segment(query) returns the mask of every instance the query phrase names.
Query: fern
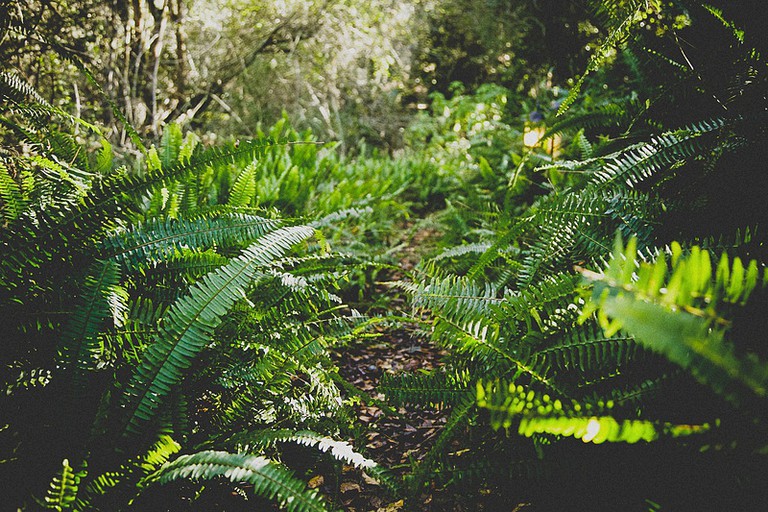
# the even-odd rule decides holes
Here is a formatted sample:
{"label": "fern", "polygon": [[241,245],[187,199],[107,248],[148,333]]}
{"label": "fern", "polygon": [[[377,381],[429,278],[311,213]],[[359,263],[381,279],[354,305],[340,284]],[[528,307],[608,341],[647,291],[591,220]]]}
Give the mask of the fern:
{"label": "fern", "polygon": [[220,324],[223,315],[242,297],[246,287],[256,278],[260,266],[265,265],[297,243],[311,236],[314,231],[310,228],[300,226],[281,229],[265,235],[228,264],[207,275],[192,287],[189,294],[181,298],[171,307],[160,326],[160,333],[148,349],[127,387],[123,397],[124,411],[123,425],[126,433],[139,433],[144,429],[143,425],[153,417],[174,384],[179,381],[193,359],[209,342],[214,329]]}
{"label": "fern", "polygon": [[101,253],[106,257],[114,259],[129,268],[168,258],[183,248],[190,247],[200,250],[216,247],[233,247],[258,238],[280,226],[280,221],[235,212],[218,214],[200,215],[191,218],[171,219],[154,219],[141,223],[133,224],[130,229],[105,238],[102,244]]}
{"label": "fern", "polygon": [[441,280],[435,279],[417,287],[404,286],[413,294],[413,303],[414,307],[427,309],[438,310],[448,318],[458,323],[465,323],[481,318],[489,313],[491,307],[502,302],[496,295],[496,291],[487,283],[482,285],[468,279],[450,276]]}
{"label": "fern", "polygon": [[162,168],[168,168],[175,164],[179,161],[180,150],[183,142],[183,135],[181,130],[177,124],[172,123],[165,127],[162,136],[160,146],[160,163]]}
{"label": "fern", "polygon": [[62,468],[51,482],[50,486],[42,504],[44,508],[55,510],[59,512],[70,509],[76,499],[77,494],[81,479],[87,474],[84,470],[77,471],[70,465],[68,459],[62,460]]}
{"label": "fern", "polygon": [[418,404],[426,404],[432,406],[451,406],[463,401],[468,391],[468,375],[464,374],[453,375],[442,371],[433,371],[425,374],[405,374],[394,376],[385,374],[379,385],[379,391],[384,393],[389,401],[395,405]]}
{"label": "fern", "polygon": [[639,23],[641,10],[645,3],[643,0],[630,0],[626,2],[599,2],[598,14],[605,18],[609,25],[609,33],[592,55],[585,71],[572,87],[568,95],[558,108],[557,115],[565,113],[576,100],[588,75],[602,67],[609,59],[613,51],[630,37],[634,25]]}
{"label": "fern", "polygon": [[3,102],[0,106],[0,113],[7,110],[14,111],[19,114],[21,118],[32,123],[37,128],[44,128],[47,121],[50,117],[54,116],[85,128],[90,132],[99,134],[100,130],[94,125],[78,117],[72,115],[46,101],[33,87],[17,74],[4,71],[0,73],[0,98]]}
{"label": "fern", "polygon": [[727,125],[720,118],[709,121],[702,121],[689,128],[665,133],[657,137],[652,138],[649,142],[630,147],[611,157],[606,158],[607,162],[600,171],[594,174],[593,181],[606,186],[610,183],[622,182],[632,187],[652,177],[662,170],[674,166],[691,157],[702,154],[713,143],[709,140]]}
{"label": "fern", "polygon": [[10,175],[10,171],[4,161],[0,160],[0,196],[2,203],[0,207],[0,211],[5,222],[11,222],[21,215],[26,209],[27,203],[19,183]]}
{"label": "fern", "polygon": [[58,351],[58,362],[62,370],[69,372],[76,387],[81,387],[89,371],[93,369],[94,363],[94,353],[98,345],[97,334],[104,330],[104,324],[107,319],[114,316],[114,305],[110,303],[120,279],[120,266],[113,262],[97,260],[92,266],[90,271],[84,281],[82,297],[63,332],[60,339]]}
{"label": "fern", "polygon": [[391,492],[395,494],[400,491],[400,487],[391,474],[385,469],[372,460],[355,451],[349,443],[330,438],[311,431],[292,431],[284,429],[280,430],[269,430],[253,433],[248,433],[231,440],[242,438],[246,440],[246,444],[238,444],[238,451],[249,451],[251,445],[264,449],[269,447],[276,443],[290,442],[309,447],[313,447],[322,452],[330,454],[333,458],[353,467],[360,469],[373,476]]}
{"label": "fern", "polygon": [[663,252],[652,262],[637,265],[636,241],[630,240],[625,249],[619,240],[603,276],[585,272],[585,276],[594,281],[593,300],[605,328],[610,332],[622,327],[636,335],[639,341],[690,371],[701,381],[733,401],[743,394],[735,385],[744,386],[762,398],[768,393],[768,365],[751,358],[741,358],[737,356],[731,343],[724,338],[730,321],[719,312],[728,305],[743,306],[757,287],[765,288],[768,282],[765,272],[761,272],[756,261],[752,261],[745,267],[738,257],[731,262],[724,253],[716,267],[712,265],[710,253],[695,246],[685,255],[679,244],[673,244],[671,251],[671,268],[668,267],[668,256]]}
{"label": "fern", "polygon": [[257,166],[255,161],[248,165],[239,173],[232,186],[228,203],[233,206],[246,206],[250,205],[256,194],[256,176]]}
{"label": "fern", "polygon": [[283,509],[296,512],[323,511],[329,510],[326,504],[319,496],[315,490],[307,490],[304,483],[296,478],[282,466],[263,457],[242,453],[235,454],[222,451],[202,451],[191,455],[183,455],[162,467],[147,480],[147,484],[164,484],[180,479],[189,479],[204,480],[223,477],[233,482],[243,482],[253,485],[253,493],[271,499],[276,499]]}
{"label": "fern", "polygon": [[637,344],[633,338],[619,333],[608,337],[598,326],[586,326],[558,334],[551,344],[547,343],[541,349],[535,349],[531,355],[532,366],[537,368],[537,372],[543,375],[562,376],[566,377],[569,372],[578,372],[579,378],[583,379],[595,371],[605,372],[619,368],[631,362],[635,363],[641,359]]}
{"label": "fern", "polygon": [[266,430],[239,434],[228,441],[235,442],[239,451],[246,452],[254,448],[265,449],[273,446],[277,443],[290,442],[309,447],[313,447],[322,452],[327,452],[336,459],[358,468],[367,470],[376,467],[375,462],[354,451],[353,447],[347,442],[335,440],[312,431],[296,431],[281,429],[279,430]]}
{"label": "fern", "polygon": [[491,421],[495,428],[509,428],[516,422],[518,426],[518,433],[527,437],[542,433],[564,436],[572,436],[586,443],[619,442],[634,443],[641,441],[651,442],[663,436],[678,437],[705,433],[713,427],[709,424],[693,425],[680,425],[643,420],[629,419],[616,419],[604,412],[613,408],[613,402],[609,401],[594,407],[573,401],[562,401],[549,395],[538,396],[533,392],[513,383],[506,385],[489,384],[485,385],[478,383],[477,390],[478,406],[491,411]]}
{"label": "fern", "polygon": [[39,222],[33,229],[21,230],[15,235],[23,237],[23,242],[7,252],[16,260],[26,255],[34,261],[31,254],[26,253],[28,246],[33,243],[54,243],[64,238],[76,248],[78,243],[86,240],[96,232],[111,227],[117,219],[125,218],[126,208],[131,203],[120,200],[125,197],[134,198],[153,187],[167,184],[176,179],[182,179],[200,168],[213,165],[222,165],[248,157],[254,158],[269,145],[269,142],[259,141],[241,143],[237,148],[211,149],[194,156],[186,163],[178,163],[166,169],[159,169],[148,172],[143,176],[121,175],[98,183],[86,194],[81,203],[74,207],[68,204],[66,208],[59,207],[38,216]]}
{"label": "fern", "polygon": [[[162,434],[159,439],[143,454],[127,461],[115,469],[101,472],[96,476],[89,477],[83,481],[71,508],[77,511],[85,511],[97,509],[100,502],[105,505],[110,505],[108,496],[111,494],[126,493],[129,503],[135,497],[136,493],[142,489],[144,480],[156,471],[174,455],[180,451],[181,446],[170,437]],[[110,504],[114,506],[114,502]]]}

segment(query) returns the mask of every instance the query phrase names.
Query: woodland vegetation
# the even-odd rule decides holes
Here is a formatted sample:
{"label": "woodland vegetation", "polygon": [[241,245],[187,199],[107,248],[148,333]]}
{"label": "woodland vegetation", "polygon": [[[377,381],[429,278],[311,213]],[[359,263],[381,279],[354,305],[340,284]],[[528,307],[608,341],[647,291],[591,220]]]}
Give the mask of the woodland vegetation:
{"label": "woodland vegetation", "polygon": [[8,510],[545,510],[764,510],[768,503],[768,344],[768,205],[762,180],[768,160],[768,6],[764,1],[642,0],[369,0],[0,0],[0,488]]}

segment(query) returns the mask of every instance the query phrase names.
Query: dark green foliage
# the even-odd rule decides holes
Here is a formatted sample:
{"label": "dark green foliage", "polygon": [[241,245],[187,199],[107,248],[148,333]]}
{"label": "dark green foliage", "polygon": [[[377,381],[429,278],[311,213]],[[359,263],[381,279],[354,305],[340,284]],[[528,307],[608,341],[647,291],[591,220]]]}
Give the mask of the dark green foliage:
{"label": "dark green foliage", "polygon": [[[468,93],[458,84],[432,95],[431,106],[406,132],[411,149],[394,161],[360,147],[360,159],[341,158],[329,145],[291,127],[286,117],[251,140],[208,148],[172,123],[148,151],[127,124],[141,155],[132,168],[115,168],[117,159],[98,129],[49,101],[13,72],[0,72],[0,153],[0,333],[7,342],[1,356],[0,474],[10,507],[73,510],[212,506],[224,507],[254,493],[290,510],[327,510],[330,504],[290,469],[330,455],[331,462],[364,470],[395,495],[413,496],[441,486],[495,493],[504,507],[530,501],[543,509],[751,508],[765,495],[768,352],[765,345],[767,211],[760,181],[768,157],[766,44],[753,34],[754,24],[727,2],[616,1],[595,1],[590,22],[571,10],[548,17],[582,21],[577,29],[600,41],[581,75],[565,90],[538,68],[510,88],[487,84]],[[400,304],[399,290],[410,297],[413,317],[449,355],[431,371],[383,376],[379,389],[390,404],[369,398],[340,377],[328,350],[367,337],[371,326],[397,321],[401,312],[376,319],[367,294],[391,279],[389,306]],[[345,406],[363,398],[389,413],[411,404],[445,410],[446,422],[401,482],[346,441],[353,420]],[[41,42],[65,57],[69,50],[46,38]],[[364,315],[345,304],[351,300],[369,309]],[[5,26],[27,33],[12,15]],[[472,9],[502,10],[504,1]],[[410,244],[399,267],[401,243]],[[72,63],[93,78],[69,51]],[[458,20],[467,13],[442,12]],[[505,69],[503,82],[519,70]]]}
{"label": "dark green foliage", "polygon": [[212,334],[221,322],[223,317],[244,294],[246,288],[257,276],[258,268],[267,264],[284,253],[287,249],[310,236],[314,230],[304,227],[290,227],[275,231],[262,237],[237,258],[216,270],[207,274],[190,288],[189,293],[172,304],[164,318],[157,336],[145,353],[144,357],[127,386],[121,412],[125,415],[124,423],[128,433],[141,433],[143,423],[152,419],[164,398],[180,379],[183,371],[189,368],[191,362],[206,344],[210,343]]}
{"label": "dark green foliage", "polygon": [[127,295],[124,289],[120,287],[120,266],[112,261],[95,260],[84,280],[80,296],[80,300],[62,331],[57,357],[58,366],[70,375],[75,386],[74,393],[82,390],[83,381],[95,367],[99,343],[98,336],[101,332],[108,318],[122,318],[126,308]]}
{"label": "dark green foliage", "polygon": [[[667,489],[697,488],[685,475],[642,478],[632,484],[639,490],[623,497],[622,485],[668,456],[711,472],[714,459],[730,466],[744,459],[743,486],[735,490],[724,479],[706,493],[708,498],[746,506],[761,484],[748,477],[751,463],[763,469],[765,350],[759,342],[766,295],[762,287],[766,240],[753,229],[768,220],[751,188],[758,178],[766,144],[765,61],[746,45],[740,28],[714,8],[689,1],[671,7],[654,2],[594,2],[608,34],[585,73],[607,78],[616,47],[623,47],[647,98],[601,103],[555,121],[544,137],[576,132],[564,161],[554,157],[528,177],[529,170],[521,164],[507,185],[536,184],[536,172],[546,178],[527,204],[488,216],[466,216],[480,226],[464,232],[463,243],[422,264],[412,283],[400,285],[411,294],[416,316],[433,319],[432,339],[451,350],[449,367],[425,376],[406,376],[388,380],[383,387],[396,404],[422,400],[451,405],[453,396],[475,390],[477,414],[456,404],[443,436],[469,439],[469,453],[482,460],[488,446],[500,453],[529,447],[495,464],[488,474],[475,473],[482,485],[507,485],[494,477],[519,460],[554,459],[562,466],[549,474],[556,483],[538,494],[535,501],[561,508],[579,487],[592,483],[574,474],[582,459],[597,468],[627,457],[646,457],[599,491],[607,495],[589,506],[637,507],[657,489],[673,507],[684,503]],[[685,60],[700,49],[680,47],[680,37],[716,37],[719,47],[707,41],[710,60]],[[417,483],[425,481],[447,440],[442,437],[414,472]],[[576,107],[580,89],[592,83],[584,74],[559,107],[560,114]],[[654,35],[634,35],[652,10],[661,22]],[[592,443],[610,442],[618,446],[585,452],[573,438]],[[698,247],[702,242],[743,256],[732,260]],[[617,233],[632,241],[629,249],[612,249]],[[530,440],[509,440],[492,429],[513,431]],[[716,67],[725,61],[742,82],[738,83]],[[663,80],[652,81],[654,66],[667,66]],[[704,36],[714,16],[722,31]],[[647,45],[649,59],[638,58],[640,45]],[[535,149],[524,157],[534,162]],[[673,96],[675,112],[668,111]]]}
{"label": "dark green foliage", "polygon": [[[2,451],[2,477],[12,490],[9,500],[21,507],[31,495],[38,495],[62,459],[67,456],[44,501],[54,509],[124,508],[147,490],[145,483],[181,479],[198,459],[209,462],[209,470],[197,476],[214,477],[236,458],[243,464],[261,460],[258,454],[225,455],[211,450],[184,456],[165,466],[155,479],[147,477],[181,450],[180,441],[192,452],[199,443],[211,448],[229,446],[228,437],[244,429],[269,428],[277,422],[339,433],[336,426],[324,420],[343,404],[328,363],[326,348],[363,327],[332,292],[343,273],[335,267],[342,261],[358,264],[358,259],[333,254],[316,228],[277,218],[275,214],[217,200],[213,202],[201,176],[254,167],[268,154],[291,158],[283,149],[272,153],[268,137],[204,151],[172,125],[163,137],[159,148],[148,151],[145,170],[112,172],[110,146],[104,142],[95,159],[67,133],[16,130],[24,138],[37,137],[45,143],[26,153],[4,155],[2,257],[0,311],[5,319],[3,335],[14,343],[2,355],[3,409],[12,411],[2,432],[3,446],[15,446],[13,452]],[[251,483],[258,495],[275,497],[290,510],[326,510],[325,501],[275,462],[234,481]],[[38,96],[21,82],[8,79],[6,99]],[[26,178],[35,172],[34,165],[59,174],[56,179]],[[17,109],[13,114],[35,126],[37,113]],[[65,460],[80,460],[82,471],[69,466]],[[48,419],[30,424],[31,418],[43,415]],[[335,442],[326,435],[323,447]],[[317,235],[320,245],[307,241]]]}
{"label": "dark green foliage", "polygon": [[756,353],[737,355],[734,340],[728,340],[728,331],[736,308],[748,306],[753,292],[758,296],[768,283],[768,279],[755,259],[744,265],[738,256],[731,262],[724,252],[716,266],[709,252],[693,245],[685,255],[679,244],[672,244],[671,251],[672,269],[668,268],[667,255],[661,252],[654,261],[637,265],[636,241],[630,240],[625,250],[619,242],[604,274],[587,274],[593,281],[593,300],[600,313],[601,322],[611,331],[623,327],[634,333],[642,343],[690,372],[697,379],[737,405],[744,405],[756,396],[762,399],[767,394],[768,367]]}

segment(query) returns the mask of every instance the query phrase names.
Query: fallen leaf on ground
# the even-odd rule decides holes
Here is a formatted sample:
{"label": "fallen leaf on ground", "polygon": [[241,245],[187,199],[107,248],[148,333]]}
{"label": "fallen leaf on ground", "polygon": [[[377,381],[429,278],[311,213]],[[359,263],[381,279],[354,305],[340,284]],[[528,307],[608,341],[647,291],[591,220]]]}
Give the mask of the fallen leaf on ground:
{"label": "fallen leaf on ground", "polygon": [[340,486],[340,490],[342,493],[346,493],[351,491],[355,491],[359,492],[361,489],[360,485],[356,483],[352,482],[343,482]]}
{"label": "fallen leaf on ground", "polygon": [[373,485],[377,486],[381,484],[374,478],[363,472],[362,475],[364,482],[369,485]]}
{"label": "fallen leaf on ground", "polygon": [[316,475],[309,480],[308,485],[309,488],[312,489],[318,488],[320,486],[324,483],[324,479],[323,475]]}
{"label": "fallen leaf on ground", "polygon": [[395,502],[384,507],[378,508],[376,512],[397,512],[403,509],[404,503],[402,499]]}

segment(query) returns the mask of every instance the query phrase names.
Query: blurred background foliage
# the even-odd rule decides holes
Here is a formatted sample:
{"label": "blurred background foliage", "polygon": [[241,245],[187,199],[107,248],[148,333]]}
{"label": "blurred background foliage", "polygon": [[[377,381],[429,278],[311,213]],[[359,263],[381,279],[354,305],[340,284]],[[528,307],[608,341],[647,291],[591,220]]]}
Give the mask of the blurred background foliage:
{"label": "blurred background foliage", "polygon": [[158,137],[164,124],[175,122],[211,139],[252,135],[258,123],[270,125],[281,118],[283,109],[298,128],[312,128],[321,140],[339,140],[344,150],[356,150],[358,140],[390,151],[402,148],[404,131],[415,113],[426,108],[432,92],[451,95],[459,83],[463,92],[472,93],[483,84],[495,83],[525,96],[545,78],[562,83],[582,70],[590,53],[589,43],[601,35],[582,6],[550,0],[489,0],[475,3],[467,0],[293,0],[269,1],[243,0],[91,0],[79,1],[3,0],[3,27],[24,26],[28,31],[5,30],[0,45],[0,62],[24,77],[49,101],[110,128],[112,140],[124,145],[129,138],[97,92],[56,45],[82,59],[101,86],[143,136]]}

